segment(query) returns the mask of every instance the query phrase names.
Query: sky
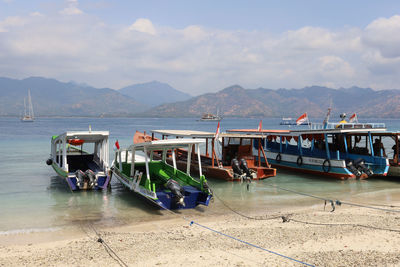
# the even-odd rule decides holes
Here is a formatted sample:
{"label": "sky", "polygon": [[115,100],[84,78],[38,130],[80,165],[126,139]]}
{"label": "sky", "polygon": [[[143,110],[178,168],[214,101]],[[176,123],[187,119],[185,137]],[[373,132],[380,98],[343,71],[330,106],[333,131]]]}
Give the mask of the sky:
{"label": "sky", "polygon": [[180,0],[114,1],[76,0],[0,0],[0,77],[21,79],[33,76],[52,78],[65,82],[73,81],[101,88],[106,87],[117,89],[133,84],[148,82],[155,80],[167,83],[179,90],[194,95],[217,91],[237,83],[245,88],[301,88],[314,85],[336,88],[356,86],[377,89],[400,89],[400,1],[344,0],[329,1],[319,0],[282,0],[278,1],[262,0],[246,1],[208,0],[196,1]]}

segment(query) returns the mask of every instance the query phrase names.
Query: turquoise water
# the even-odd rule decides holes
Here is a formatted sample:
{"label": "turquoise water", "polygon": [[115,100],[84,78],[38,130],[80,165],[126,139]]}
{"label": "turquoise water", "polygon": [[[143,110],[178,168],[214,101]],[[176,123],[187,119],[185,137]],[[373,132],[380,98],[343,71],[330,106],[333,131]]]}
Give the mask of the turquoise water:
{"label": "turquoise water", "polygon": [[[118,139],[122,148],[131,144],[133,135],[136,130],[169,129],[189,129],[215,132],[217,126],[217,122],[202,122],[186,118],[175,119],[125,118],[39,118],[33,123],[23,123],[15,118],[0,118],[0,235],[18,232],[38,231],[55,229],[88,221],[109,226],[130,223],[137,221],[160,219],[172,216],[167,212],[158,210],[135,197],[115,180],[112,181],[112,191],[94,192],[71,192],[65,181],[55,175],[53,169],[45,164],[50,152],[50,136],[69,130],[87,130],[89,125],[95,130],[110,130],[110,145]],[[244,184],[220,181],[209,177],[209,182],[216,195],[234,209],[244,213],[279,211],[283,207],[296,207],[310,205],[323,205],[322,201],[275,189],[269,185],[274,185],[315,195],[361,203],[370,203],[389,204],[393,202],[400,202],[400,181],[379,179],[342,181],[321,177],[278,170],[278,176],[265,180],[251,183],[249,192]],[[231,212],[216,199],[209,207],[200,207],[194,210],[179,211],[178,213],[204,217],[211,214],[222,214]],[[257,128],[260,119],[242,119],[229,118],[221,121],[221,130],[240,128]],[[280,119],[263,119],[263,128],[284,128],[287,126],[279,126]],[[400,129],[400,120],[383,120],[391,131]],[[112,147],[109,158],[113,159]]]}

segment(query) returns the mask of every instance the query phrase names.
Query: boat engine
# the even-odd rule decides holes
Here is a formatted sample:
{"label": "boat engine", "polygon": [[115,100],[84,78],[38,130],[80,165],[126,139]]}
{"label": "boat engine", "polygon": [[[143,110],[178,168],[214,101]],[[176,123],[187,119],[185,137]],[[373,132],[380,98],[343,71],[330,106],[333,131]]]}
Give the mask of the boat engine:
{"label": "boat engine", "polygon": [[251,178],[249,179],[253,178],[251,174],[250,169],[248,167],[247,162],[243,157],[240,161],[240,167],[246,174],[247,178]]}
{"label": "boat engine", "polygon": [[183,187],[180,186],[178,182],[172,179],[169,179],[166,184],[166,186],[173,194],[175,198],[176,203],[180,204],[183,206],[185,206],[184,199],[184,191]]}
{"label": "boat engine", "polygon": [[90,185],[88,185],[92,188],[93,186],[97,186],[98,185],[97,183],[97,179],[95,174],[92,170],[88,169],[89,170],[86,170],[85,174],[88,178],[90,182]]}
{"label": "boat engine", "polygon": [[365,164],[365,162],[362,158],[358,159],[354,161],[354,165],[356,166],[358,170],[365,173],[369,177],[373,175],[374,174],[372,170],[368,168]]}
{"label": "boat engine", "polygon": [[88,179],[86,174],[82,171],[81,170],[77,170],[75,173],[76,179],[77,180],[76,184],[79,188],[84,185],[85,180],[87,180]]}
{"label": "boat engine", "polygon": [[233,160],[232,158],[231,164],[234,174],[236,174],[238,176],[242,176],[243,174],[242,169],[240,167],[239,162],[235,157]]}
{"label": "boat engine", "polygon": [[362,174],[363,173],[354,166],[353,160],[347,160],[346,165],[347,169],[357,177],[360,177]]}

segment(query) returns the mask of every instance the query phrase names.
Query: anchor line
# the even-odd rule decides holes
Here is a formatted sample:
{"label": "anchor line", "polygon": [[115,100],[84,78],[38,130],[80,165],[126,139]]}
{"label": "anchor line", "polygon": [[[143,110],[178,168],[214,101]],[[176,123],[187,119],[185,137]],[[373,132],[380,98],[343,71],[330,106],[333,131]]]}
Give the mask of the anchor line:
{"label": "anchor line", "polygon": [[194,221],[192,221],[191,220],[190,225],[196,225],[203,228],[211,231],[218,234],[232,239],[245,244],[259,249],[270,253],[296,262],[307,266],[314,266],[314,265],[298,260],[293,258],[264,248],[253,244],[235,237],[213,229],[209,227],[205,226]]}
{"label": "anchor line", "polygon": [[285,191],[294,193],[296,194],[305,196],[321,200],[328,202],[330,202],[333,209],[332,211],[336,210],[335,209],[335,205],[339,206],[344,205],[354,206],[359,207],[366,208],[383,211],[387,212],[391,212],[400,213],[400,210],[387,209],[365,205],[354,203],[341,201],[337,199],[335,200],[327,198],[317,196],[297,191],[285,188],[279,187],[280,186],[265,184],[268,186]]}

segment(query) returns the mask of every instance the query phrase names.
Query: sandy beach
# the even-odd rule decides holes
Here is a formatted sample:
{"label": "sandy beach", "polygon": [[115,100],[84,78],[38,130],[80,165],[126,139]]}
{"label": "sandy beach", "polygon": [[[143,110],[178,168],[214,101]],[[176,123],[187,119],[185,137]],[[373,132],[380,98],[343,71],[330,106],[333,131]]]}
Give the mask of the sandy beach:
{"label": "sandy beach", "polygon": [[[130,266],[202,266],[206,265],[225,266],[301,266],[302,264],[261,249],[263,248],[315,266],[400,266],[400,213],[355,207],[343,206],[337,207],[333,213],[327,205],[325,212],[322,204],[300,209],[276,213],[252,214],[257,220],[243,217],[231,212],[225,215],[205,216],[193,216],[184,219],[181,215],[172,216],[168,214],[167,218],[104,229],[84,223],[75,227],[42,233],[11,234],[0,236],[0,266],[117,266],[126,264]],[[257,248],[214,232],[210,228],[259,247]],[[400,209],[399,207],[380,207],[387,209]],[[281,216],[288,218],[289,222],[283,222]],[[97,242],[100,236],[105,243]],[[375,228],[392,229],[396,231],[383,230]]]}

